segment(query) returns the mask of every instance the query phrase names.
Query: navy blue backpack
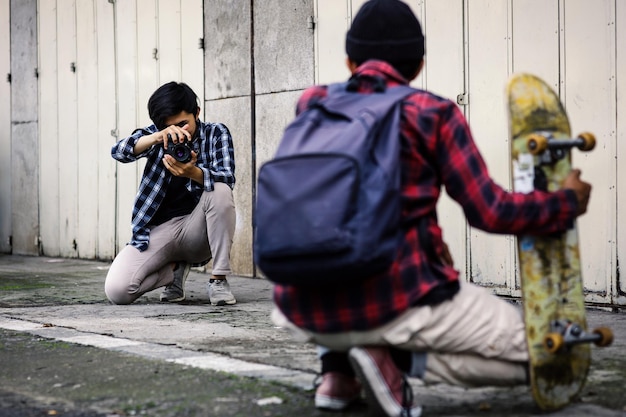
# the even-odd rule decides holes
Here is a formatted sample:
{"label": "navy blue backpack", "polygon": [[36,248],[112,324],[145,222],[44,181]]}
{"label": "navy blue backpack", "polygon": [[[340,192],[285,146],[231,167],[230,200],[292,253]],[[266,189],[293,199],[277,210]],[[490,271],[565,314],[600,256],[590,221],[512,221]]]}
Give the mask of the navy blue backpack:
{"label": "navy blue backpack", "polygon": [[395,257],[400,235],[400,113],[402,100],[417,90],[407,86],[385,88],[382,82],[377,92],[366,94],[351,91],[351,82],[329,85],[327,97],[314,104],[287,126],[274,158],[263,165],[259,171],[254,227],[254,261],[271,282],[290,285],[309,286],[331,283],[342,285],[370,277],[387,269]]}

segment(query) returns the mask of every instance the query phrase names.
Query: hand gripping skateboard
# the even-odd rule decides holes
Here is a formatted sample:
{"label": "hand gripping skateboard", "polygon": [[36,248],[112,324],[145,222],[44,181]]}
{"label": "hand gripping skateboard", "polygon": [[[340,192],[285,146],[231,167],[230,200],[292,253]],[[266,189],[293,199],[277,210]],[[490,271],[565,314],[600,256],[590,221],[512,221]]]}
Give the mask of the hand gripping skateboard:
{"label": "hand gripping skateboard", "polygon": [[[540,409],[551,410],[562,408],[574,399],[584,386],[590,363],[590,341],[602,346],[610,344],[613,337],[609,328],[599,328],[589,332],[587,328],[579,253],[577,230],[575,226],[562,234],[547,236],[522,235],[517,238],[524,318],[530,361],[530,380],[533,396]],[[512,171],[515,191],[527,193],[535,189],[553,191],[558,189],[571,169],[571,148],[575,147],[583,151],[591,151],[595,145],[595,137],[589,133],[584,133],[575,138],[571,137],[569,120],[556,94],[544,81],[530,74],[517,74],[509,80],[507,87],[510,135],[512,139],[511,152]]]}

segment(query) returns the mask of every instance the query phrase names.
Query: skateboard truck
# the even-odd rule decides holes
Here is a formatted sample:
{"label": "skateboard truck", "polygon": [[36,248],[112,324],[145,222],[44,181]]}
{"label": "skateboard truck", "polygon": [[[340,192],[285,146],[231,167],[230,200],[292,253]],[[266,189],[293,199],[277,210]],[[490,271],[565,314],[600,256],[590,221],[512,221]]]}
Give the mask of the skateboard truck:
{"label": "skateboard truck", "polygon": [[567,155],[567,150],[571,148],[575,147],[582,151],[591,151],[595,146],[596,141],[595,137],[592,133],[586,132],[580,134],[575,138],[555,138],[551,132],[544,131],[531,134],[527,139],[527,147],[531,154],[537,156],[541,156],[541,162],[548,163],[561,159]]}
{"label": "skateboard truck", "polygon": [[579,324],[566,320],[553,320],[550,324],[550,332],[544,337],[544,346],[547,351],[551,353],[555,353],[564,348],[569,348],[575,344],[590,343],[592,342],[598,346],[603,347],[610,345],[613,340],[613,333],[609,328],[601,327],[594,329],[591,333],[586,331]]}

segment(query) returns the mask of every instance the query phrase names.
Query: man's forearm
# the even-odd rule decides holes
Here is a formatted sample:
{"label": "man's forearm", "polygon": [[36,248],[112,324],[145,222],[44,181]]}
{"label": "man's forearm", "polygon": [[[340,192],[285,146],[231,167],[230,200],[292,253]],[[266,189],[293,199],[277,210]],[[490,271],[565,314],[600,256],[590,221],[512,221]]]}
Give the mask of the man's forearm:
{"label": "man's forearm", "polygon": [[158,131],[157,133],[143,136],[138,140],[133,149],[133,153],[136,155],[140,154],[148,149],[152,146],[157,143],[155,136],[159,134]]}
{"label": "man's forearm", "polygon": [[204,171],[197,166],[195,166],[193,171],[189,178],[203,186],[204,186]]}

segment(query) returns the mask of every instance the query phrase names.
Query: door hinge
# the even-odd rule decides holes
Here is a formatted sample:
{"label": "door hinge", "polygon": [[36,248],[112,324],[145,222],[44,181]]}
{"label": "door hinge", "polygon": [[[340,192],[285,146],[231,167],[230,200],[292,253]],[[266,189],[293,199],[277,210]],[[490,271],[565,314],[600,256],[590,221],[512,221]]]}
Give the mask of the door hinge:
{"label": "door hinge", "polygon": [[205,48],[204,39],[205,38],[199,38],[198,43],[198,47],[199,49],[203,49]]}
{"label": "door hinge", "polygon": [[110,131],[110,135],[116,138],[118,137],[118,129],[111,129]]}
{"label": "door hinge", "polygon": [[159,59],[158,56],[158,50],[157,48],[153,48],[152,55],[152,56],[154,60],[158,60]]}
{"label": "door hinge", "polygon": [[316,24],[315,17],[313,16],[308,16],[307,19],[307,28],[312,31],[316,30],[315,29]]}
{"label": "door hinge", "polygon": [[469,103],[469,97],[467,93],[462,93],[457,95],[457,100],[456,100],[458,105],[468,105]]}
{"label": "door hinge", "polygon": [[111,4],[115,4],[115,0],[109,0],[107,1]]}

